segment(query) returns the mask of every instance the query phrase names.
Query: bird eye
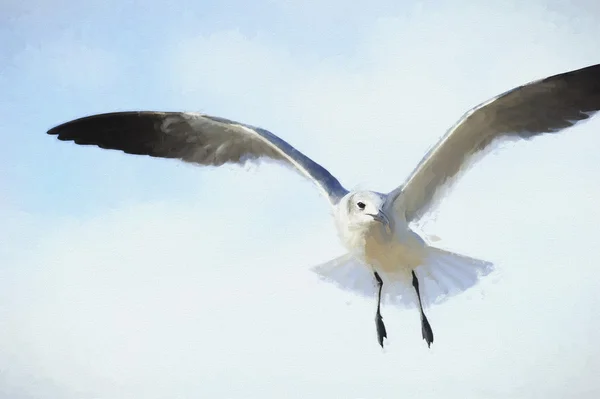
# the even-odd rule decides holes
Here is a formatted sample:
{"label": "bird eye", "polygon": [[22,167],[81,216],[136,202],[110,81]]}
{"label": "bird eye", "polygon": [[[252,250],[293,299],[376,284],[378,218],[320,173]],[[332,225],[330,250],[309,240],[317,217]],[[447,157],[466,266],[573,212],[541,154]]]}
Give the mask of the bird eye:
{"label": "bird eye", "polygon": [[364,210],[366,206],[364,202],[358,202],[357,205],[359,209]]}

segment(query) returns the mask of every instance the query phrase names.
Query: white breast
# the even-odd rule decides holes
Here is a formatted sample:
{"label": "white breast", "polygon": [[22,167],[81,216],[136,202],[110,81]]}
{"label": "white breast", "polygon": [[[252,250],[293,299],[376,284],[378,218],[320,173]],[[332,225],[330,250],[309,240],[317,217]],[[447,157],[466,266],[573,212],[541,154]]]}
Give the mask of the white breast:
{"label": "white breast", "polygon": [[422,263],[425,255],[425,242],[405,224],[401,223],[393,225],[393,230],[386,230],[382,224],[375,222],[361,228],[350,228],[346,225],[337,227],[342,242],[349,251],[376,270],[386,273],[404,273],[409,272]]}

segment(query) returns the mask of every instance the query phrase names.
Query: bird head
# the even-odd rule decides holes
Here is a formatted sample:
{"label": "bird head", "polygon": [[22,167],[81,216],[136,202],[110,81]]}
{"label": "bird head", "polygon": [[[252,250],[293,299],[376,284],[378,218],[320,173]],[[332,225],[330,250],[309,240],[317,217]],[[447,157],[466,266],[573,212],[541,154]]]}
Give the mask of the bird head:
{"label": "bird head", "polygon": [[356,191],[348,194],[340,204],[341,208],[340,211],[345,220],[346,224],[351,228],[359,228],[364,229],[379,226],[386,228],[390,228],[390,220],[384,211],[384,207],[386,198],[384,194],[370,191]]}

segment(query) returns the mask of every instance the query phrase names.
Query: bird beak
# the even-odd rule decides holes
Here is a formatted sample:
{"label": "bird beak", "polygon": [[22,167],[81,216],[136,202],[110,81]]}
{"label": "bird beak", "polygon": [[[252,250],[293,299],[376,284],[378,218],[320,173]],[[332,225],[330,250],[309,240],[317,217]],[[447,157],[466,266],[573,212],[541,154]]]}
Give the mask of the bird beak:
{"label": "bird beak", "polygon": [[371,214],[369,215],[373,217],[374,220],[380,222],[386,226],[389,226],[389,220],[385,214],[381,211],[380,211],[376,214]]}

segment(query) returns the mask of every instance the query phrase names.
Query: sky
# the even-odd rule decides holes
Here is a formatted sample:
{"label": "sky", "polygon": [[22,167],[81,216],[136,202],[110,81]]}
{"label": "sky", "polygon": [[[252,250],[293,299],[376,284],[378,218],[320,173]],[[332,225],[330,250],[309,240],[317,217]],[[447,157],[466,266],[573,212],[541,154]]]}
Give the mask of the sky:
{"label": "sky", "polygon": [[431,145],[469,108],[525,82],[600,62],[600,4],[595,1],[379,1],[356,3],[338,0],[150,1],[3,0],[0,4],[0,246],[0,398],[20,399],[231,398],[396,398],[596,398],[600,393],[600,350],[597,344],[600,305],[597,242],[600,231],[599,117],[556,135],[507,146],[487,156],[462,178],[419,232],[441,238],[434,245],[495,263],[497,272],[466,293],[426,310],[436,338],[430,350],[422,339],[417,311],[383,307],[389,338],[383,351],[377,344],[374,322],[375,299],[360,298],[320,281],[309,268],[343,254],[326,202],[312,185],[294,172],[271,162],[251,167],[200,168],[168,160],[146,158],[61,142],[44,133],[59,123],[90,114],[126,110],[199,111],[267,128],[328,168],[348,189],[365,188],[385,192],[399,186]]}

